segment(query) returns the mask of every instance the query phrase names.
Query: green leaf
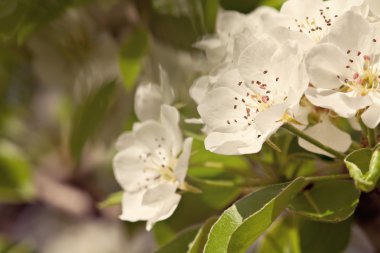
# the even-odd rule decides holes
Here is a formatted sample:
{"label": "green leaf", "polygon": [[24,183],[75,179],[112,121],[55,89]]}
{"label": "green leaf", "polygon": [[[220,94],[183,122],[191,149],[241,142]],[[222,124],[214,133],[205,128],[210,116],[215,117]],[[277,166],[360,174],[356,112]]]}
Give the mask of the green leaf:
{"label": "green leaf", "polygon": [[35,190],[30,169],[30,165],[28,161],[23,153],[18,147],[11,143],[4,141],[0,141],[0,202],[13,203],[28,202],[34,199],[35,195]]}
{"label": "green leaf", "polygon": [[302,252],[313,253],[338,253],[343,252],[346,248],[348,244],[350,236],[351,221],[347,220],[343,222],[333,224],[329,223],[317,222],[304,219],[301,221],[299,230],[300,232],[300,240]]}
{"label": "green leaf", "polygon": [[122,202],[123,191],[119,191],[119,192],[112,193],[112,194],[108,196],[105,200],[99,203],[98,206],[100,208],[106,208],[111,206],[118,205]]}
{"label": "green leaf", "polygon": [[149,45],[149,37],[147,32],[144,27],[137,27],[129,36],[122,46],[119,59],[119,64],[124,84],[127,91],[129,91],[133,88],[140,73],[144,64],[144,58],[147,53]]}
{"label": "green leaf", "polygon": [[299,237],[298,225],[293,217],[286,216],[276,220],[266,232],[259,244],[258,248],[256,253],[277,253],[282,252],[301,253],[300,236]]}
{"label": "green leaf", "polygon": [[376,186],[378,180],[380,176],[380,144],[374,150],[367,148],[357,150],[349,154],[344,160],[347,167],[351,176],[355,181],[356,186],[361,190],[367,192],[372,191]]}
{"label": "green leaf", "polygon": [[189,245],[194,239],[199,229],[199,226],[193,226],[191,227],[186,229],[182,231],[173,239],[166,244],[162,246],[162,247],[155,251],[155,253],[168,253],[179,252],[177,253],[183,252],[187,252]]}
{"label": "green leaf", "polygon": [[190,244],[189,249],[187,252],[188,253],[202,253],[207,240],[208,234],[212,226],[215,222],[217,219],[217,217],[212,217],[210,218],[209,218],[198,232],[193,242]]}
{"label": "green leaf", "polygon": [[110,82],[106,83],[96,90],[90,93],[84,100],[77,108],[73,116],[72,122],[72,126],[70,138],[70,144],[71,152],[76,161],[80,159],[82,152],[83,147],[89,138],[94,134],[97,129],[101,125],[110,106],[114,96],[116,86],[116,82]]}
{"label": "green leaf", "polygon": [[359,201],[360,191],[356,189],[354,183],[348,180],[332,180],[328,181],[323,181],[312,183],[292,200],[289,207],[293,212],[311,219],[327,222],[337,222],[345,220],[352,215]]}
{"label": "green leaf", "polygon": [[347,220],[339,223],[328,223],[311,221],[298,216],[291,216],[287,215],[280,218],[268,229],[260,242],[256,253],[280,253],[284,252],[299,253],[303,252],[308,253],[340,253],[345,250],[349,241],[351,220]]}
{"label": "green leaf", "polygon": [[[160,243],[164,242],[173,237],[177,233],[187,227],[202,222],[208,218],[219,213],[238,198],[241,193],[242,189],[233,185],[219,184],[211,184],[200,181],[199,182],[191,181],[190,183],[201,190],[202,194],[184,193],[182,194],[182,198],[174,214],[167,220],[157,223],[154,227],[155,234]],[[182,218],[186,216],[186,219]]]}
{"label": "green leaf", "polygon": [[213,226],[210,232],[208,240],[205,247],[205,253],[218,253],[231,252],[235,253],[244,252],[270,225],[287,206],[290,200],[305,186],[306,182],[305,178],[297,178],[293,182],[269,186],[253,193],[237,202],[223,213],[218,220]]}

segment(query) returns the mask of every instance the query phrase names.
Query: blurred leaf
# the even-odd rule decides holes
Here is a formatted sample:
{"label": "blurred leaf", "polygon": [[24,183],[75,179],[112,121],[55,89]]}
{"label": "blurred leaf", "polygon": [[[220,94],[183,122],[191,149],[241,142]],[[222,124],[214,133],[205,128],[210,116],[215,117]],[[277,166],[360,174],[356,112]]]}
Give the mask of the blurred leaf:
{"label": "blurred leaf", "polygon": [[154,225],[153,230],[155,241],[159,247],[167,243],[173,239],[176,236],[177,232],[170,226],[169,222],[167,222],[163,221],[165,222],[160,222]]}
{"label": "blurred leaf", "polygon": [[204,179],[223,180],[223,179],[232,180],[242,176],[255,178],[258,176],[252,172],[248,160],[241,156],[228,156],[218,155],[206,150],[204,146],[204,142],[199,140],[194,140],[192,149],[193,153],[190,160],[190,166],[188,174],[193,177],[198,178]]}
{"label": "blurred leaf", "polygon": [[337,222],[345,220],[352,215],[359,201],[360,191],[356,189],[352,181],[346,180],[332,180],[330,181],[326,181],[316,182],[309,185],[310,189],[305,189],[293,199],[289,207],[293,212],[311,219],[329,222]]}
{"label": "blurred leaf", "polygon": [[184,16],[174,16],[154,13],[152,18],[150,26],[155,37],[161,41],[170,45],[178,49],[188,50],[192,50],[194,42],[196,42],[200,34],[195,30],[190,17]]}
{"label": "blurred leaf", "polygon": [[197,195],[191,195],[201,200],[206,203],[206,205],[210,207],[215,210],[221,210],[234,200],[239,196],[241,192],[241,188],[232,181],[224,181],[202,180],[196,180],[192,179],[194,180],[189,180],[193,186],[201,190],[202,193]]}
{"label": "blurred leaf", "polygon": [[202,253],[206,242],[207,240],[208,234],[212,226],[215,222],[217,219],[217,217],[210,217],[199,230],[194,240],[195,241],[192,241],[187,252],[188,253]]}
{"label": "blurred leaf", "polygon": [[68,0],[64,1],[58,0],[2,0],[0,6],[0,41],[16,40],[20,44],[24,42],[27,36],[41,26],[47,23],[58,16],[69,7],[75,6],[96,0]]}
{"label": "blurred leaf", "polygon": [[350,175],[355,181],[355,183],[360,190],[367,192],[372,191],[376,186],[378,180],[380,176],[380,144],[373,150],[369,148],[360,149],[353,152],[348,155],[345,159],[345,163],[349,171]]}
{"label": "blurred leaf", "polygon": [[89,138],[94,134],[97,129],[103,123],[103,120],[113,100],[114,95],[116,86],[116,84],[113,80],[112,82],[106,83],[96,90],[90,93],[76,109],[73,116],[72,122],[72,126],[70,138],[70,146],[73,157],[78,161],[80,159],[83,147]]}
{"label": "blurred leaf", "polygon": [[209,33],[213,33],[215,30],[215,26],[216,24],[219,7],[219,0],[202,0],[203,10],[204,20],[204,24],[207,32]]}
{"label": "blurred leaf", "polygon": [[297,178],[293,182],[269,186],[257,191],[242,199],[237,202],[231,207],[224,211],[218,220],[213,226],[210,232],[205,248],[205,253],[213,253],[232,252],[234,253],[243,252],[265,231],[287,206],[290,200],[305,186],[306,182],[304,178]]}
{"label": "blurred leaf", "polygon": [[301,253],[301,248],[298,228],[297,224],[292,217],[286,216],[287,217],[282,217],[276,220],[269,229],[268,229],[260,242],[256,253],[277,253],[282,252]]}
{"label": "blurred leaf", "polygon": [[11,143],[6,141],[0,141],[0,202],[15,203],[29,201],[33,200],[35,196],[35,191],[33,183],[30,169],[30,165],[22,151],[18,147]]}
{"label": "blurred leaf", "polygon": [[10,242],[4,238],[0,236],[0,253],[33,253],[33,252],[30,248],[25,245],[21,243],[14,243]]}
{"label": "blurred leaf", "polygon": [[98,204],[98,207],[101,208],[106,208],[112,206],[121,204],[123,195],[123,191],[121,191],[113,193],[107,197],[108,198]]}
{"label": "blurred leaf", "polygon": [[172,240],[154,252],[157,253],[172,253],[176,252],[180,253],[183,252],[187,252],[189,245],[194,239],[199,229],[199,226],[193,226],[191,227],[186,229],[182,231]]}
{"label": "blurred leaf", "polygon": [[220,3],[223,8],[227,10],[235,10],[244,13],[248,13],[252,11],[259,6],[260,2],[260,0],[220,0]]}
{"label": "blurred leaf", "polygon": [[343,252],[346,248],[348,244],[350,237],[351,221],[347,220],[343,222],[333,224],[329,223],[316,222],[305,219],[301,221],[300,228],[300,240],[302,252],[313,253],[339,253]]}
{"label": "blurred leaf", "polygon": [[119,63],[120,68],[126,90],[129,91],[133,88],[138,77],[142,69],[144,63],[144,59],[149,47],[149,39],[148,34],[145,28],[141,27],[137,27],[128,37],[122,46],[120,54]]}

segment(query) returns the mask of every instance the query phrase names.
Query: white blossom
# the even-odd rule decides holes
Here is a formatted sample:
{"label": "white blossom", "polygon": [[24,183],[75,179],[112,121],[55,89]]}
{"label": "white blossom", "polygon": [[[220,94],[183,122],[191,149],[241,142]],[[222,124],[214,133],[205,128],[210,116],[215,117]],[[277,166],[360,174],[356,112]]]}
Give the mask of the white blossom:
{"label": "white blossom", "polygon": [[175,108],[167,105],[161,105],[160,121],[150,120],[135,125],[133,131],[123,134],[119,139],[117,143],[118,152],[113,161],[113,166],[116,179],[122,187],[124,191],[122,203],[122,213],[120,219],[130,221],[147,220],[147,229],[150,230],[155,222],[166,219],[171,216],[180,201],[181,196],[176,190],[185,188],[185,182],[184,182],[188,167],[188,162],[191,150],[192,139],[188,138],[183,141],[179,127],[179,113]]}
{"label": "white blossom", "polygon": [[136,91],[135,96],[135,104],[134,106],[136,115],[141,122],[146,120],[153,119],[157,120],[159,118],[161,105],[165,104],[170,105],[173,103],[175,98],[173,89],[170,85],[170,81],[166,71],[159,65],[160,85],[155,84],[151,83],[147,83],[139,85]]}
{"label": "white blossom", "polygon": [[361,16],[353,12],[349,12],[336,23],[330,34],[308,53],[306,60],[306,65],[310,80],[314,87],[310,87],[306,93],[307,98],[315,105],[333,110],[341,117],[350,118],[355,116],[358,112],[363,111],[361,118],[366,125],[371,128],[375,128],[380,123],[380,63],[379,59],[380,47],[380,23],[370,23]]}
{"label": "white blossom", "polygon": [[288,0],[283,4],[279,15],[268,16],[265,22],[271,33],[274,37],[280,40],[284,38],[292,38],[298,40],[304,49],[307,50],[314,46],[315,44],[320,42],[329,32],[337,20],[347,11],[354,10],[364,16],[368,16],[368,5],[362,0],[331,0],[327,1],[319,0]]}
{"label": "white blossom", "polygon": [[220,11],[218,17],[216,28],[216,34],[213,36],[204,38],[195,44],[195,47],[204,51],[207,59],[212,67],[210,71],[205,75],[195,80],[193,85],[190,89],[190,95],[198,105],[215,83],[220,75],[229,70],[236,62],[242,50],[250,44],[254,42],[265,33],[265,28],[263,22],[265,16],[277,13],[275,9],[268,7],[259,7],[254,11],[246,15],[232,11]]}
{"label": "white blossom", "polygon": [[227,155],[253,153],[259,152],[264,141],[283,124],[283,119],[288,115],[292,115],[294,110],[298,107],[299,102],[308,84],[308,80],[302,62],[302,52],[295,43],[289,42],[279,44],[269,38],[264,38],[250,45],[243,50],[237,62],[237,67],[230,70],[220,76],[212,90],[207,94],[198,107],[198,111],[207,127],[209,132],[205,142],[206,148],[213,152]]}

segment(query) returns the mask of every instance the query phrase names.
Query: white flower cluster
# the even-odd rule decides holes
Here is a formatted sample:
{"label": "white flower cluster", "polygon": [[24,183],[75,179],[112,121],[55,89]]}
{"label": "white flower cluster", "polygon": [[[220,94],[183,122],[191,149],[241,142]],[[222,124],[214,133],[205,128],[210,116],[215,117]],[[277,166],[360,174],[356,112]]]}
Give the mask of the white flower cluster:
{"label": "white flower cluster", "polygon": [[120,136],[116,144],[118,151],[113,161],[114,175],[124,191],[122,203],[122,213],[120,219],[130,221],[147,220],[147,230],[151,229],[155,222],[165,219],[172,215],[182,196],[176,192],[180,189],[186,190],[185,179],[188,167],[188,162],[191,151],[192,138],[183,139],[179,126],[180,115],[176,108],[170,106],[174,99],[174,93],[169,84],[169,80],[165,71],[160,67],[161,86],[150,83],[139,86],[136,92],[135,101],[135,112],[141,122],[135,123],[131,132],[127,132]]}
{"label": "white flower cluster", "polygon": [[[335,117],[344,117],[357,124],[356,120],[361,120],[368,128],[375,128],[380,122],[380,1],[372,0],[287,0],[279,11],[265,7],[259,8],[251,14],[245,15],[232,12],[221,12],[217,26],[217,34],[211,38],[205,38],[196,45],[204,51],[214,66],[208,74],[196,80],[189,93],[198,104],[198,111],[204,124],[207,135],[205,142],[206,148],[213,152],[226,155],[256,153],[260,151],[263,143],[269,139],[283,124],[298,123],[296,127],[324,144],[340,152],[346,152],[351,144],[351,137],[333,124],[331,119]],[[299,139],[299,145],[312,152],[333,156],[306,141]],[[310,115],[317,119],[315,123],[309,122]]]}
{"label": "white flower cluster", "polygon": [[[298,140],[299,145],[308,151],[333,157],[347,151],[352,143],[351,136],[336,126],[334,118],[340,117],[348,119],[355,129],[358,123],[374,129],[380,122],[380,0],[287,0],[279,11],[266,7],[262,7],[247,15],[229,11],[220,11],[215,35],[201,40],[195,46],[205,52],[209,64],[208,73],[196,80],[190,90],[190,94],[197,104],[201,120],[191,120],[191,122],[202,122],[206,133],[205,146],[207,150],[224,155],[250,154],[259,152],[264,142],[271,143],[269,138],[285,124],[313,139],[318,141],[319,147],[303,139]],[[151,229],[154,223],[172,215],[181,198],[177,190],[189,190],[185,181],[192,142],[191,138],[183,140],[179,125],[179,112],[173,106],[174,94],[165,71],[160,67],[160,85],[150,83],[138,86],[135,98],[135,113],[140,121],[134,125],[133,131],[123,134],[117,142],[118,151],[113,164],[116,177],[124,191],[121,219],[130,221],[147,220],[147,230]],[[330,147],[333,152],[323,146]]]}

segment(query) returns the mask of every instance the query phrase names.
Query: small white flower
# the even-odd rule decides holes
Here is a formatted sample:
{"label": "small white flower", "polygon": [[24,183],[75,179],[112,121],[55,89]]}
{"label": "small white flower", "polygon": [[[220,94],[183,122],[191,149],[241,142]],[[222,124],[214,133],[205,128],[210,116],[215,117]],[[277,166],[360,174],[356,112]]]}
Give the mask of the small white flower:
{"label": "small white flower", "polygon": [[306,93],[307,98],[315,105],[333,110],[342,117],[349,118],[354,117],[358,111],[364,110],[361,116],[364,123],[370,128],[374,128],[380,123],[380,61],[379,57],[380,51],[380,23],[370,23],[359,15],[352,12],[348,12],[335,25],[328,36],[323,40],[321,44],[311,49],[306,58],[306,65],[310,80],[314,87],[310,87]]}
{"label": "small white flower", "polygon": [[265,28],[263,24],[263,20],[265,16],[277,13],[275,9],[268,7],[259,7],[254,11],[246,15],[232,11],[220,11],[216,27],[216,34],[211,37],[207,37],[196,43],[195,47],[201,49],[205,52],[207,59],[212,67],[208,74],[198,78],[190,89],[190,95],[198,105],[206,94],[212,88],[219,76],[230,69],[236,63],[241,52],[243,50],[250,44],[254,42],[265,33]]}
{"label": "small white flower", "polygon": [[161,105],[160,121],[149,120],[139,124],[135,125],[133,131],[123,134],[119,139],[117,143],[118,152],[113,161],[113,166],[116,179],[122,187],[124,191],[122,203],[122,213],[120,219],[130,221],[147,220],[147,230],[151,229],[155,222],[166,219],[171,216],[180,201],[181,195],[175,192],[179,189],[185,186],[184,182],[188,167],[188,162],[191,150],[192,139],[188,138],[183,141],[179,127],[179,113],[175,108],[167,105]]}
{"label": "small white flower", "polygon": [[331,0],[327,1],[319,0],[288,0],[283,5],[280,11],[280,15],[273,15],[266,20],[267,25],[273,29],[271,34],[278,39],[291,37],[291,38],[299,40],[304,49],[309,49],[324,38],[329,32],[331,28],[341,15],[352,9],[365,16],[368,15],[368,8],[363,0]]}
{"label": "small white flower", "polygon": [[287,42],[280,45],[269,38],[263,38],[244,49],[239,58],[236,68],[231,69],[219,77],[214,87],[207,94],[198,107],[199,112],[208,129],[209,134],[205,141],[206,148],[213,152],[227,155],[253,153],[259,152],[264,141],[282,125],[284,116],[293,113],[293,109],[298,108],[299,101],[307,86],[308,80],[302,64],[302,53],[294,43]]}
{"label": "small white flower", "polygon": [[174,102],[175,97],[174,92],[170,84],[169,78],[165,70],[159,65],[160,82],[160,86],[152,83],[143,84],[138,87],[135,94],[135,104],[134,106],[136,115],[140,121],[143,121],[151,119],[159,119],[161,105],[165,104],[170,105]]}

